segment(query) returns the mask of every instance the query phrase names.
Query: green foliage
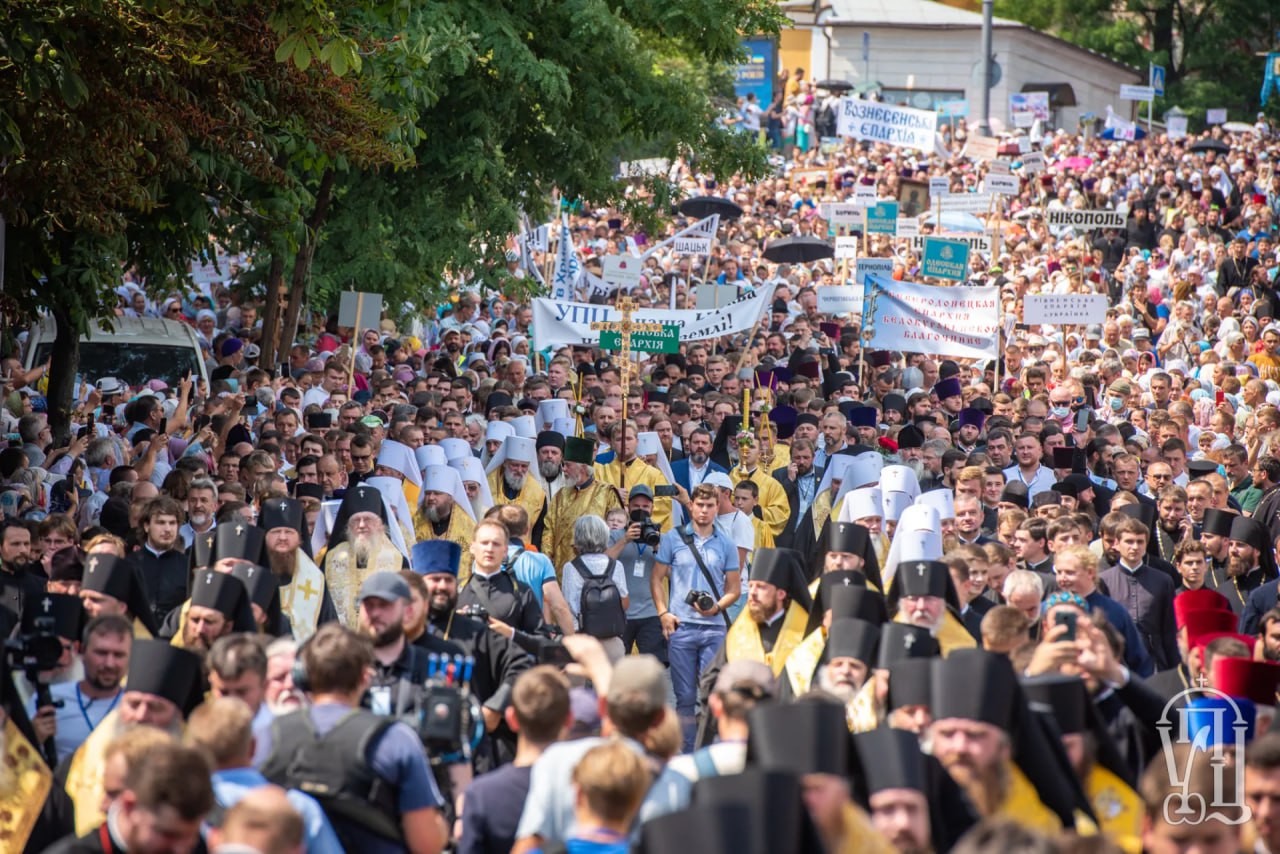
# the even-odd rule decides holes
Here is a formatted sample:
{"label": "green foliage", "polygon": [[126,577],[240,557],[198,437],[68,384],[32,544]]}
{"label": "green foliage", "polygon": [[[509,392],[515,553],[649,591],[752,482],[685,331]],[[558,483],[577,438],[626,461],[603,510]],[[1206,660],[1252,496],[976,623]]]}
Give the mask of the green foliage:
{"label": "green foliage", "polygon": [[1273,35],[1280,26],[1280,9],[1273,3],[1256,3],[1246,0],[1065,0],[996,0],[996,13],[1046,31],[1135,67],[1144,76],[1149,62],[1167,68],[1166,96],[1153,105],[1157,115],[1176,105],[1190,114],[1194,123],[1203,121],[1205,109],[1227,107],[1233,120],[1251,119],[1258,108],[1263,71],[1262,59],[1254,54],[1274,48]]}
{"label": "green foliage", "polygon": [[485,269],[500,269],[506,238],[516,230],[521,212],[543,219],[553,195],[578,200],[588,208],[620,204],[630,217],[654,230],[670,202],[670,188],[654,182],[646,198],[624,196],[625,186],[613,178],[617,160],[654,156],[696,156],[700,167],[711,173],[761,172],[765,154],[745,138],[715,128],[716,95],[732,92],[726,64],[739,56],[739,32],[775,32],[782,18],[772,3],[755,0],[613,3],[602,0],[561,0],[533,3],[510,0],[478,4],[436,0],[417,4],[405,25],[403,54],[375,55],[366,66],[386,104],[417,107],[420,132],[411,169],[352,172],[345,176],[316,255],[313,277],[320,302],[333,291],[355,288],[379,291],[419,307],[444,298],[446,273],[474,269],[492,287],[501,283],[484,276]]}

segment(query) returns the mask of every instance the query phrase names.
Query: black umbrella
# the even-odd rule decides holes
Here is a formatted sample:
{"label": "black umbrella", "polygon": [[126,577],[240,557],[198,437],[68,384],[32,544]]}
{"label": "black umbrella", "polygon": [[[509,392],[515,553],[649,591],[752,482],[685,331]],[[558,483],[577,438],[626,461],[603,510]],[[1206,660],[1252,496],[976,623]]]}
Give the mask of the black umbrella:
{"label": "black umbrella", "polygon": [[770,241],[763,252],[763,258],[776,263],[808,263],[819,260],[834,257],[835,251],[833,246],[820,238],[809,236],[795,236]]}
{"label": "black umbrella", "polygon": [[1231,149],[1227,144],[1220,140],[1212,138],[1206,138],[1197,141],[1189,146],[1188,150],[1192,152],[1206,152],[1211,151],[1223,154],[1229,153]]}
{"label": "black umbrella", "polygon": [[837,93],[849,91],[855,88],[853,83],[844,80],[830,79],[820,81],[816,84],[817,88]]}
{"label": "black umbrella", "polygon": [[701,219],[716,214],[725,220],[734,220],[742,216],[743,208],[726,198],[713,196],[699,196],[687,199],[680,203],[679,211],[686,216]]}

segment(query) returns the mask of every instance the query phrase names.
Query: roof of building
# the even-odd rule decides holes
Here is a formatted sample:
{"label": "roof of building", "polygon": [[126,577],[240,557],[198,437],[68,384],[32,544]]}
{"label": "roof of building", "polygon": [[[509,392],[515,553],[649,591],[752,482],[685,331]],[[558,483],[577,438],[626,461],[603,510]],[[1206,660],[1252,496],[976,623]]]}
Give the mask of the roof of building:
{"label": "roof of building", "polygon": [[[824,22],[830,26],[857,26],[926,29],[957,29],[980,28],[982,24],[982,14],[931,0],[814,0],[814,13],[829,6],[830,12]],[[992,18],[994,29],[1019,30],[1066,45],[1135,74],[1139,70],[1098,52],[1067,41],[1057,36],[1034,28],[1015,20],[996,16]]]}

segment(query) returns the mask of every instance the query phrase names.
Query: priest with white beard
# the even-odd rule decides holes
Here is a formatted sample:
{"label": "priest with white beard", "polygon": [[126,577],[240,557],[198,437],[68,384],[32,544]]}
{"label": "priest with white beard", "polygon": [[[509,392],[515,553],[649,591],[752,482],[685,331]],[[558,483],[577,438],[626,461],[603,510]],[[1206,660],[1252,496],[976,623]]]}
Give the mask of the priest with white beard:
{"label": "priest with white beard", "polygon": [[382,494],[376,487],[361,484],[347,491],[339,507],[323,560],[324,577],[340,621],[348,627],[358,626],[358,592],[365,578],[377,571],[397,571],[408,566],[407,558],[387,532],[388,516]]}
{"label": "priest with white beard", "polygon": [[540,547],[543,527],[543,519],[547,505],[546,493],[530,475],[529,471],[537,459],[535,439],[513,435],[505,439],[502,447],[489,463],[486,469],[490,490],[497,504],[518,504],[524,508],[529,518],[533,544]]}

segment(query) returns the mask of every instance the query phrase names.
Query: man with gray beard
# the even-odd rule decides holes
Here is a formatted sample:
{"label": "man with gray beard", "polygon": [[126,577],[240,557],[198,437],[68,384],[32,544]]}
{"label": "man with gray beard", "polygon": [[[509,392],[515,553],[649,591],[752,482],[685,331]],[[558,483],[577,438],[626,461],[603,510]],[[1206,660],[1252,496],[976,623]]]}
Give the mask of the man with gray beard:
{"label": "man with gray beard", "polygon": [[486,467],[490,489],[496,505],[511,503],[518,504],[524,508],[529,517],[532,543],[541,549],[542,534],[548,502],[546,493],[534,478],[529,477],[529,468],[537,462],[537,449],[534,439],[512,435],[506,438],[502,446]]}
{"label": "man with gray beard", "polygon": [[544,430],[538,434],[535,442],[537,459],[536,469],[532,473],[536,482],[543,488],[549,502],[553,500],[558,493],[566,484],[563,468],[563,457],[565,445],[565,436],[553,430]]}
{"label": "man with gray beard", "polygon": [[407,561],[386,533],[387,517],[382,495],[375,487],[361,484],[347,491],[339,508],[324,561],[324,575],[340,620],[345,625],[354,627],[357,623],[357,595],[363,580],[375,571],[397,571],[404,567]]}
{"label": "man with gray beard", "polygon": [[442,540],[457,544],[462,550],[462,559],[459,571],[460,582],[465,583],[470,577],[472,561],[469,549],[475,530],[475,520],[470,511],[470,502],[459,472],[450,466],[428,465],[423,472],[423,489],[421,503],[414,516],[414,533],[418,543]]}
{"label": "man with gray beard", "polygon": [[816,687],[839,698],[847,705],[853,701],[869,675],[871,665],[875,660],[876,648],[880,633],[879,627],[872,623],[852,617],[839,617],[833,620],[828,631],[824,660],[817,673]]}
{"label": "man with gray beard", "polygon": [[569,437],[565,440],[564,460],[563,464],[565,488],[561,489],[551,501],[541,547],[557,571],[574,558],[573,539],[573,525],[576,519],[590,514],[604,518],[610,510],[619,506],[616,489],[596,479],[593,466],[595,447],[591,439]]}

